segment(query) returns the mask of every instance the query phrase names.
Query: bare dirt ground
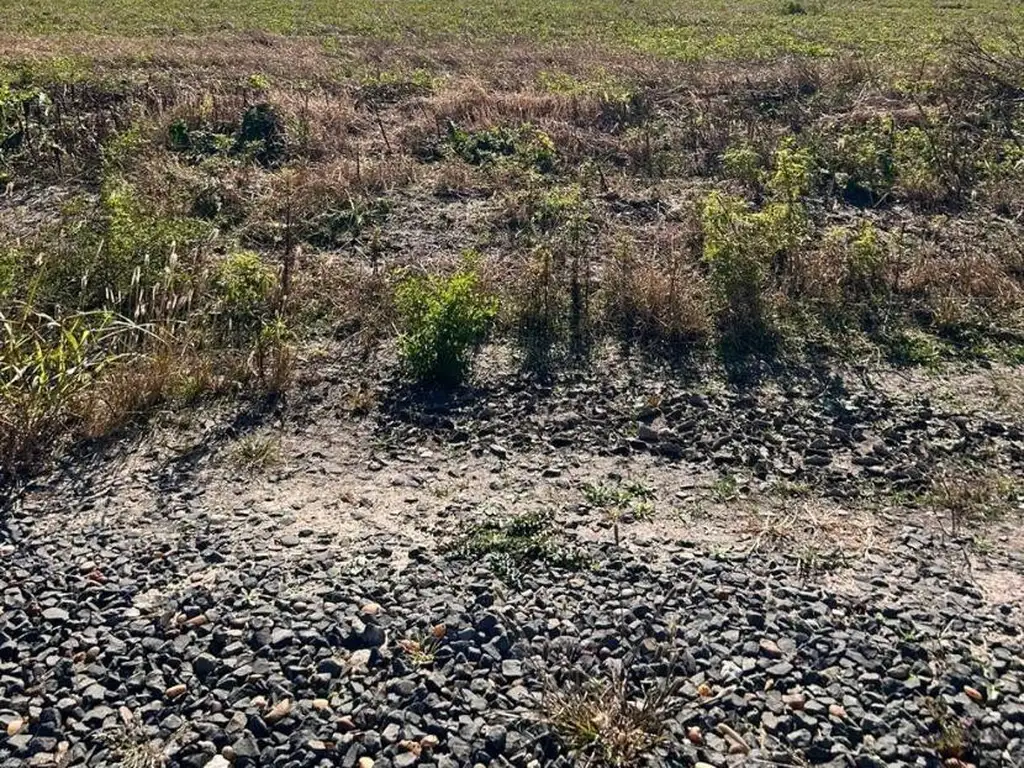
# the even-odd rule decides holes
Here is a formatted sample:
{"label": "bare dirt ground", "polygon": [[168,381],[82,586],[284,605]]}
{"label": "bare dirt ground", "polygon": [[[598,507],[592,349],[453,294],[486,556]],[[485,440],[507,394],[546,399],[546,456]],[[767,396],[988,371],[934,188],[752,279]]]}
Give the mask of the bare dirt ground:
{"label": "bare dirt ground", "polygon": [[[805,386],[798,396],[776,380],[745,393],[730,392],[725,384],[684,384],[642,378],[611,383],[599,369],[531,393],[529,384],[508,384],[506,355],[494,349],[483,364],[480,389],[460,403],[388,402],[390,383],[366,380],[346,365],[311,365],[289,400],[251,416],[225,409],[160,415],[151,432],[35,483],[23,499],[38,528],[49,524],[67,531],[130,528],[157,541],[192,536],[197,528],[254,531],[267,552],[285,556],[311,542],[349,552],[367,538],[386,538],[397,562],[405,562],[410,548],[437,548],[473,523],[537,511],[549,512],[576,539],[619,546],[659,558],[658,542],[681,542],[726,556],[777,552],[840,586],[847,571],[872,558],[884,558],[909,530],[935,537],[992,602],[1014,603],[1024,587],[1024,572],[997,561],[1024,555],[1020,501],[998,499],[959,522],[931,495],[918,469],[964,459],[1010,476],[1019,462],[1020,401],[1015,371],[999,368],[927,374],[895,371],[849,376],[850,398],[863,397],[872,422],[855,422],[860,441],[853,446],[820,442],[835,428],[832,416],[821,418],[823,386]],[[797,442],[821,446],[827,461],[761,467],[720,454],[735,443],[737,456],[758,437],[729,416],[731,408],[741,417],[750,406],[776,419],[811,420],[812,426]],[[636,438],[666,425],[665,416],[646,413],[651,403],[684,396],[709,401],[699,408],[708,424],[691,424],[696,453],[664,450]],[[876,440],[887,463],[918,481],[894,492],[883,473],[864,475],[865,464],[851,462]],[[994,434],[971,453],[946,437],[948,427],[972,419]],[[637,498],[620,489],[637,486]],[[921,425],[921,409],[932,415]]]}

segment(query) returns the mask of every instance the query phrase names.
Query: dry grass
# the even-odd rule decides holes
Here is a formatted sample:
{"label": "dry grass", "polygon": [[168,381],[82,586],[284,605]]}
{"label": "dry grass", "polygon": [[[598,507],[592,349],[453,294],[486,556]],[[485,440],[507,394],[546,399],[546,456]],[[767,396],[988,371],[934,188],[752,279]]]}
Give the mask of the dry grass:
{"label": "dry grass", "polygon": [[[693,262],[692,247],[684,235],[661,233],[654,244],[621,244],[613,256],[602,282],[602,291],[605,322],[627,343],[636,343],[666,350],[686,350],[689,346],[705,344],[712,336],[710,317],[710,289],[705,278]],[[646,249],[648,253],[637,253],[636,249]]]}
{"label": "dry grass", "polygon": [[680,681],[664,680],[653,690],[642,693],[631,691],[624,673],[619,673],[606,680],[593,679],[568,685],[547,695],[543,704],[550,722],[566,741],[576,758],[583,765],[626,767],[638,765],[642,757],[665,738],[665,721],[672,713]]}
{"label": "dry grass", "polygon": [[1020,511],[1024,494],[1017,479],[985,467],[966,463],[960,463],[938,468],[932,476],[930,492],[925,496],[925,503],[936,510],[949,523],[949,532],[954,538],[962,535],[966,529],[981,522],[1002,518],[1011,513]]}
{"label": "dry grass", "polygon": [[281,457],[279,440],[273,436],[248,435],[238,440],[232,448],[231,453],[232,462],[237,468],[253,474],[264,471],[280,463]]}
{"label": "dry grass", "polygon": [[[60,117],[30,110],[30,135],[51,138],[57,150],[42,158],[29,151],[4,154],[0,170],[28,204],[2,207],[11,235],[0,246],[0,294],[4,301],[35,299],[41,311],[117,310],[141,324],[160,325],[167,350],[137,346],[134,364],[110,368],[94,382],[84,434],[100,435],[182,393],[285,389],[303,339],[330,336],[357,340],[365,360],[394,333],[395,270],[443,271],[467,247],[478,251],[481,277],[503,301],[503,331],[519,340],[527,357],[582,360],[593,345],[610,340],[680,359],[726,340],[730,303],[708,258],[710,230],[699,216],[711,191],[737,197],[736,231],[762,224],[782,200],[770,189],[787,138],[812,155],[810,184],[799,202],[801,238],[766,233],[749,253],[767,326],[798,339],[814,335],[842,350],[853,336],[886,346],[895,338],[940,336],[976,350],[1019,337],[1024,326],[1020,221],[1002,219],[991,191],[1013,175],[997,147],[1006,90],[1019,87],[1018,68],[995,66],[989,49],[964,46],[947,66],[928,69],[936,84],[908,94],[889,71],[847,58],[693,65],[650,55],[577,46],[406,46],[356,42],[343,56],[314,40],[260,34],[168,39],[5,38],[7,61],[61,105]],[[276,281],[259,310],[259,333],[226,339],[212,326],[226,305],[213,280],[221,264],[242,248],[255,250]],[[241,138],[241,126],[255,104],[277,115],[284,137],[282,153],[271,160]],[[475,141],[529,134],[535,144],[469,159],[453,144],[452,124]],[[844,187],[851,163],[883,187],[866,207]],[[42,183],[88,192],[65,205],[34,206]],[[872,165],[898,134],[906,146],[939,145],[908,159],[895,152],[884,174]],[[54,285],[34,284],[15,266],[8,290],[6,266],[35,260]],[[748,149],[753,163],[738,173],[722,153]],[[865,258],[860,237],[870,228],[880,244]],[[186,151],[171,139],[184,126],[196,135]],[[128,191],[130,205],[109,206],[110,189]],[[529,153],[549,141],[552,155],[540,164]],[[82,265],[74,275],[54,267],[68,263]]]}

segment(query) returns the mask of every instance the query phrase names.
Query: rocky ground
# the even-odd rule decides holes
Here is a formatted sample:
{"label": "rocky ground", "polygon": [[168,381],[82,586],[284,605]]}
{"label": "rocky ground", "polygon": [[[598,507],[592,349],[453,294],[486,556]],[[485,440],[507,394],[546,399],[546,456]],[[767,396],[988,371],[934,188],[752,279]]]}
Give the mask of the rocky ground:
{"label": "rocky ground", "polygon": [[[26,487],[6,509],[2,538],[0,641],[0,765],[252,766],[571,765],[645,748],[625,765],[1024,765],[1024,558],[1018,509],[990,522],[971,518],[928,484],[935,466],[983,466],[989,476],[1019,476],[1024,450],[1013,371],[982,370],[941,377],[884,375],[807,378],[738,390],[628,369],[564,375],[550,384],[535,384],[485,365],[478,388],[446,402],[424,401],[342,363],[313,365],[287,403],[246,413],[226,408],[167,416],[133,439],[79,457]],[[525,513],[546,513],[550,534],[537,560],[510,560],[448,546],[466,525]],[[578,704],[619,689],[645,714],[624,724],[605,695],[602,717],[581,716]]]}

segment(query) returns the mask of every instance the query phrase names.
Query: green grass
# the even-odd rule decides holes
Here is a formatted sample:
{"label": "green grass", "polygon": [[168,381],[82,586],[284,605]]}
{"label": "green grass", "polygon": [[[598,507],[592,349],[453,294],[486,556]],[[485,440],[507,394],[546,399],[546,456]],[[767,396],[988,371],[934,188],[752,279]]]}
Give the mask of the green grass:
{"label": "green grass", "polygon": [[931,0],[815,0],[801,5],[805,13],[788,12],[784,0],[637,0],[627,4],[614,0],[521,0],[515,3],[441,0],[231,0],[198,4],[189,0],[164,0],[158,3],[131,0],[97,3],[92,0],[40,0],[9,6],[0,19],[0,33],[42,35],[79,32],[130,37],[254,30],[293,35],[354,35],[376,38],[448,39],[465,38],[483,42],[541,41],[546,42],[594,41],[680,59],[764,59],[787,53],[826,55],[853,50],[906,57],[912,50],[927,50],[962,28],[986,36],[1024,28],[1024,4],[1002,0],[975,0],[969,4]]}

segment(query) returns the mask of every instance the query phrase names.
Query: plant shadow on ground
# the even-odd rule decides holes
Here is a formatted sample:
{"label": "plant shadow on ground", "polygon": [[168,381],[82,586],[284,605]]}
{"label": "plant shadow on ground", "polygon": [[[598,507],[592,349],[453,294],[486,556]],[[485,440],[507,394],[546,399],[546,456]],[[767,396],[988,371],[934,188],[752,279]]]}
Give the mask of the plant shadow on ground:
{"label": "plant shadow on ground", "polygon": [[[152,475],[160,478],[160,491],[169,493],[193,476],[204,460],[245,435],[280,418],[284,402],[283,396],[274,392],[269,394],[244,396],[226,406],[213,407],[205,413],[200,410],[192,415],[192,424],[185,427],[186,432],[195,429],[194,422],[206,419],[214,422],[214,426],[195,434],[190,447],[178,454],[164,458],[152,471]],[[122,427],[116,432],[77,444],[56,466],[53,481],[68,488],[73,492],[84,492],[95,488],[97,478],[106,475],[105,468],[117,460],[136,453],[140,442],[144,441],[150,433],[155,414],[151,413]]]}

